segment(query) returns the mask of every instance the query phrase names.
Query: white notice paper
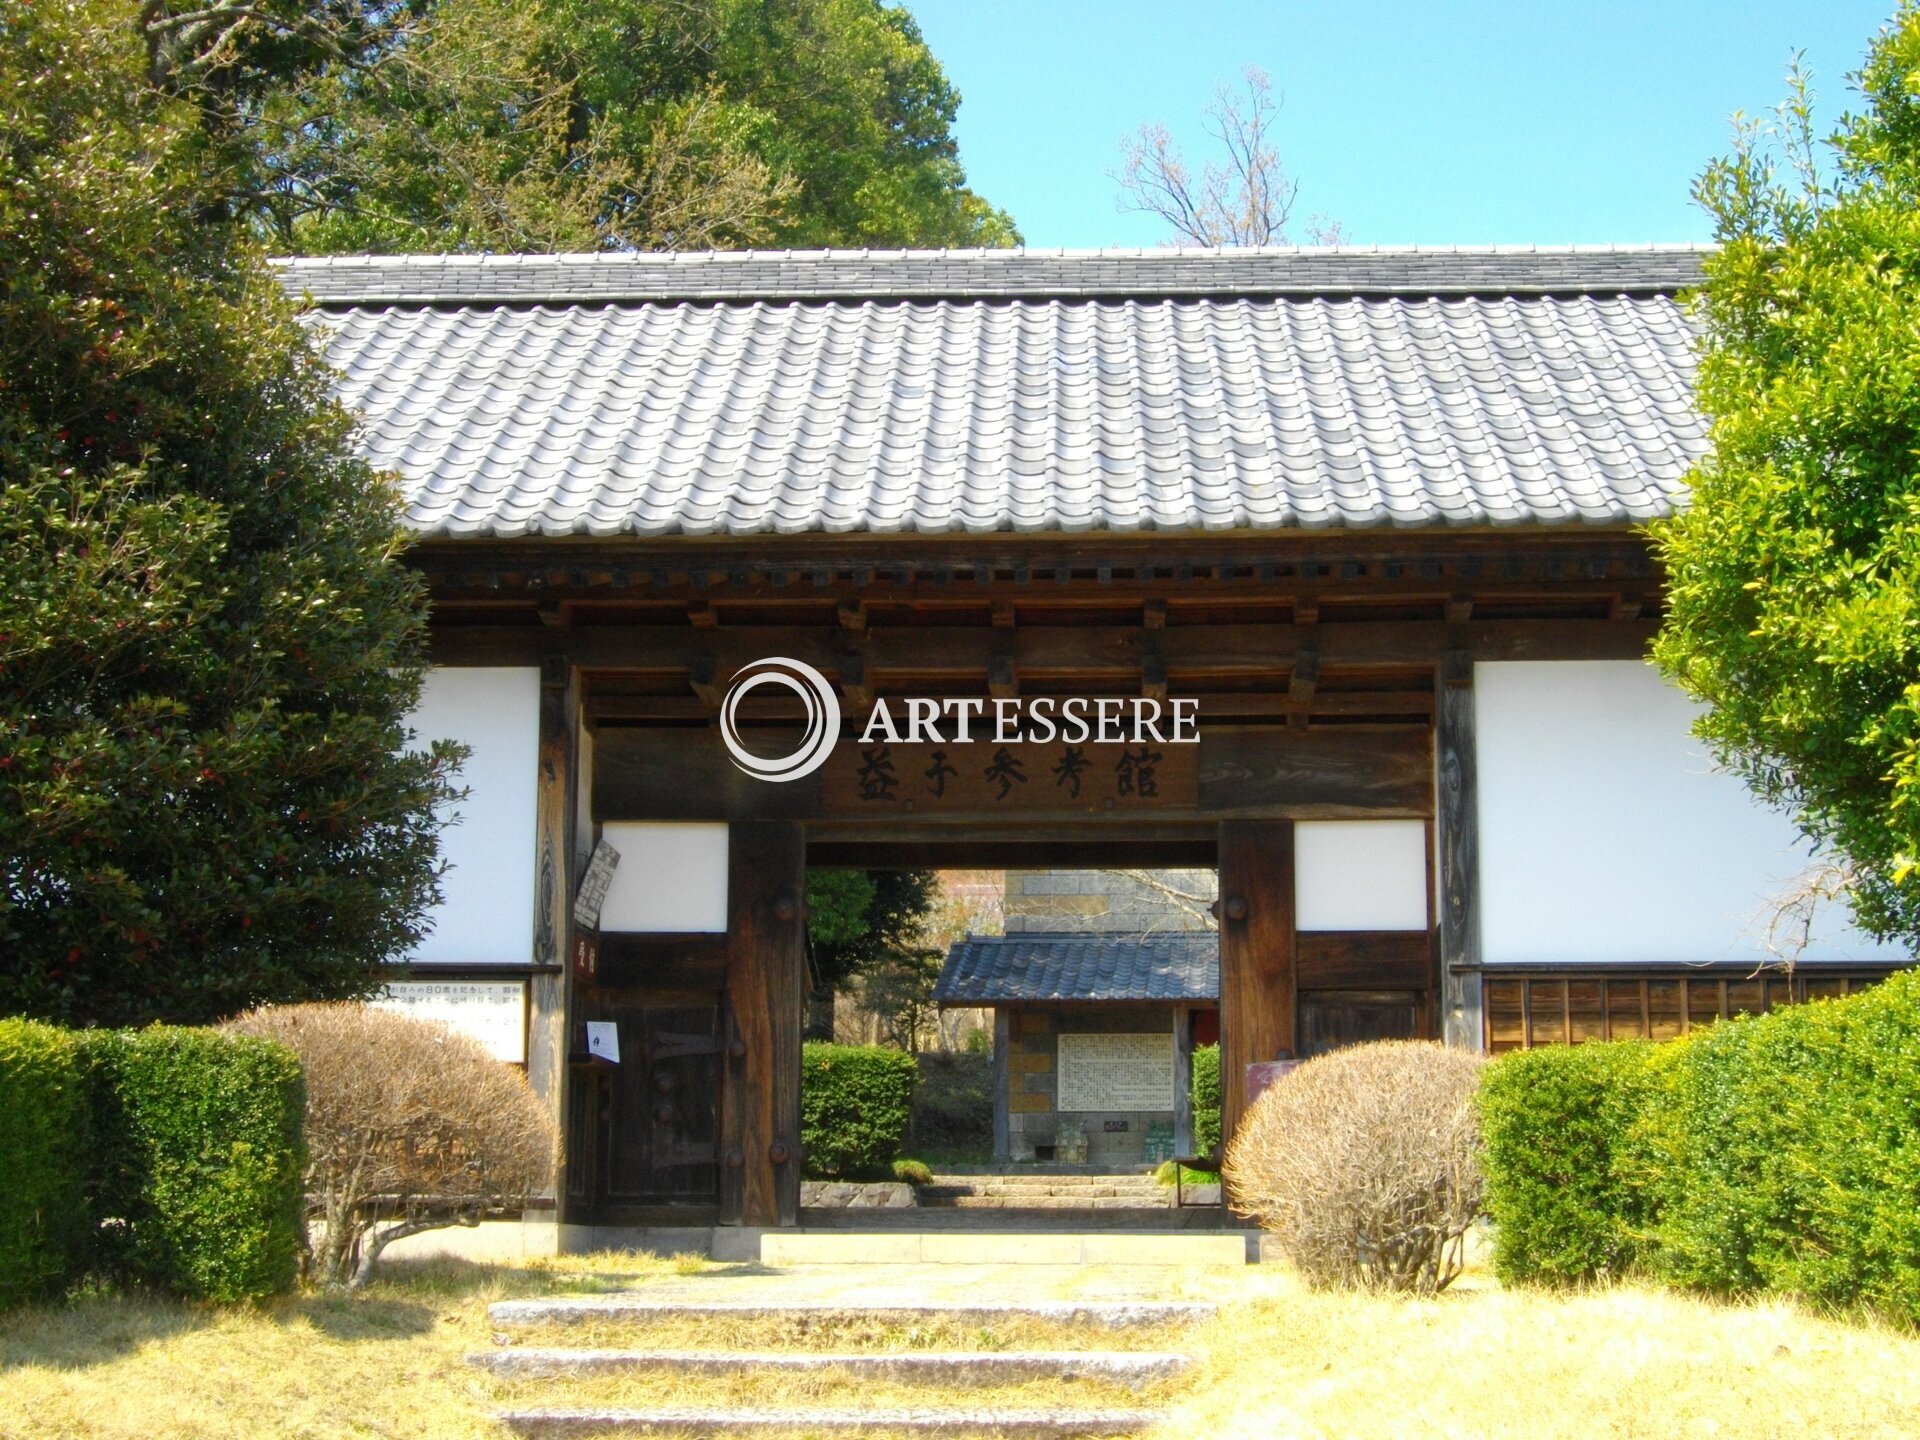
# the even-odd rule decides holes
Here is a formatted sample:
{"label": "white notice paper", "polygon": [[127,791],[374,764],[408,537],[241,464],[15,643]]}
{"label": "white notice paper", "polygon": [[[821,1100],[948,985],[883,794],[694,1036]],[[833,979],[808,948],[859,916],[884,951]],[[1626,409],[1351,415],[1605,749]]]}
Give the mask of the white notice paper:
{"label": "white notice paper", "polygon": [[620,1062],[617,1022],[586,1022],[588,1054],[616,1063]]}

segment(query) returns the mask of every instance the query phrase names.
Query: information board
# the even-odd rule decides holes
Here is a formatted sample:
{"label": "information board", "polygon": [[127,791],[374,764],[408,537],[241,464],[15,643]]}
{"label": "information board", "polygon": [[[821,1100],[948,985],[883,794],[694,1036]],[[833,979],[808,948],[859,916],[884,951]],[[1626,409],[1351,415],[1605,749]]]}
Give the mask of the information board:
{"label": "information board", "polygon": [[457,1031],[479,1040],[499,1060],[519,1064],[525,1063],[526,995],[525,981],[407,981],[393,984],[373,1003],[419,1019],[444,1022]]}
{"label": "information board", "polygon": [[1169,1033],[1063,1033],[1058,1036],[1058,1111],[1171,1111],[1174,1106],[1174,1036]]}

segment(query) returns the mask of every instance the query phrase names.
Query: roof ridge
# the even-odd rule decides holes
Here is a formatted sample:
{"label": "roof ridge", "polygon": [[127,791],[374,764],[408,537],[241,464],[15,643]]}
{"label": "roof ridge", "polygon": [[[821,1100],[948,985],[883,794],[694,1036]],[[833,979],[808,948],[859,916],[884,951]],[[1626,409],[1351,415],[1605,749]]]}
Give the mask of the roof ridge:
{"label": "roof ridge", "polygon": [[1645,244],[1630,246],[1387,246],[1110,249],[715,251],[530,255],[363,255],[292,258],[274,261],[286,291],[335,309],[378,304],[486,306],[599,303],[845,300],[1174,298],[1212,296],[1401,294],[1491,295],[1669,293],[1698,284],[1710,246]]}
{"label": "roof ridge", "polygon": [[807,249],[762,248],[616,252],[408,253],[363,252],[317,256],[273,256],[268,263],[279,267],[394,266],[510,266],[546,263],[597,265],[677,265],[711,263],[746,263],[770,260],[907,260],[936,258],[997,261],[1028,259],[1168,259],[1390,256],[1559,256],[1713,253],[1719,248],[1708,241],[1554,244],[1424,245],[1420,244],[1219,246],[1174,246],[880,248],[826,247]]}

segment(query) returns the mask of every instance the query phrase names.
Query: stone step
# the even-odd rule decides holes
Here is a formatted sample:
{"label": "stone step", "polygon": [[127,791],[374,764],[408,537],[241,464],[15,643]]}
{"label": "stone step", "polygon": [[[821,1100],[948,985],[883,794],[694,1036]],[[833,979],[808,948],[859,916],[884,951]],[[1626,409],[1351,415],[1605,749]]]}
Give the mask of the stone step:
{"label": "stone step", "polygon": [[784,1377],[834,1371],[856,1380],[878,1379],[949,1386],[1017,1384],[1037,1380],[1096,1381],[1135,1387],[1177,1375],[1192,1364],[1188,1356],[1167,1352],[1053,1351],[932,1351],[832,1354],[774,1351],[670,1351],[515,1347],[467,1355],[467,1362],[503,1379],[522,1380],[641,1374],[765,1377],[777,1381]]}
{"label": "stone step", "polygon": [[[626,1323],[687,1319],[720,1322],[771,1320],[797,1324],[850,1320],[903,1324],[943,1321],[970,1326],[989,1326],[1023,1320],[1111,1328],[1184,1323],[1212,1318],[1217,1308],[1211,1302],[1128,1300],[1039,1300],[1016,1302],[897,1302],[866,1304],[838,1301],[695,1301],[652,1299],[640,1294],[612,1294],[497,1301],[487,1307],[491,1323],[500,1329],[595,1322]],[[1006,1238],[1043,1241],[1109,1239],[1123,1242],[1129,1250],[1192,1239],[1229,1240],[1244,1249],[1240,1236],[1156,1236],[1062,1237],[1042,1235]],[[791,1235],[791,1239],[893,1241],[909,1238],[931,1241],[992,1238],[956,1235],[916,1237],[838,1235]]]}
{"label": "stone step", "polygon": [[854,1230],[771,1231],[761,1237],[760,1258],[763,1264],[781,1266],[816,1264],[903,1264],[1240,1266],[1247,1263],[1247,1231],[1102,1231],[983,1230],[956,1228],[943,1230],[900,1231]]}
{"label": "stone step", "polygon": [[1164,1207],[1172,1205],[1171,1192],[1166,1197],[1102,1196],[1069,1196],[1042,1194],[1011,1196],[951,1194],[920,1197],[922,1208],[1078,1210],[1106,1211]]}
{"label": "stone step", "polygon": [[905,1434],[947,1437],[1018,1437],[1022,1440],[1061,1440],[1135,1433],[1149,1428],[1159,1417],[1155,1412],[1135,1410],[795,1408],[700,1407],[608,1408],[544,1408],[501,1412],[495,1417],[518,1435],[534,1440],[562,1437],[618,1435],[848,1435]]}
{"label": "stone step", "polygon": [[931,1184],[920,1186],[916,1196],[922,1205],[936,1198],[966,1196],[1013,1199],[1032,1197],[1055,1198],[1104,1198],[1120,1196],[1153,1199],[1171,1195],[1171,1188],[1150,1183],[1145,1185],[1107,1185],[1067,1186],[1034,1184],[1020,1186]]}

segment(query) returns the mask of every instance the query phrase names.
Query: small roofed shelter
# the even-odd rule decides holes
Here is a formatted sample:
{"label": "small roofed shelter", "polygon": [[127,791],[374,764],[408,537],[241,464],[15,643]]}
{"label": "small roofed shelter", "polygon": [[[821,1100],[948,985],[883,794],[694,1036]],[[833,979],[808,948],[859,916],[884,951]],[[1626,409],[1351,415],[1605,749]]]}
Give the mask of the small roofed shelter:
{"label": "small roofed shelter", "polygon": [[951,946],[934,994],[941,1007],[991,1008],[994,1015],[994,1147],[996,1161],[1045,1161],[1121,1166],[1155,1163],[1192,1152],[1190,1085],[1192,1047],[1219,1036],[1220,954],[1217,932],[1167,931],[1151,933],[1024,933],[1001,936],[968,936]]}

